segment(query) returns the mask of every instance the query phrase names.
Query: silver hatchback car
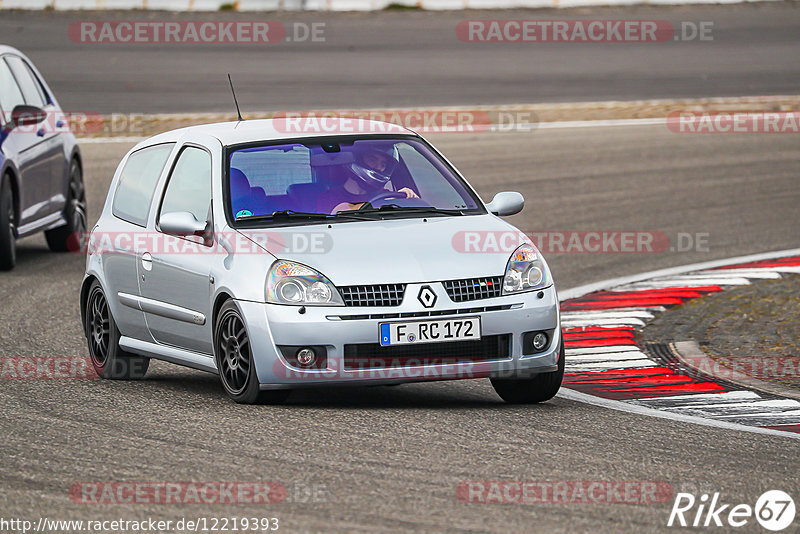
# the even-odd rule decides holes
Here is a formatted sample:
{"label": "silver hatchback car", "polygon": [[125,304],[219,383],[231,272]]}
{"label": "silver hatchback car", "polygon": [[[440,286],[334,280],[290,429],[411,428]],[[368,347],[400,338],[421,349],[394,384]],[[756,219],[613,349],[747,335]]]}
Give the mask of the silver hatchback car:
{"label": "silver hatchback car", "polygon": [[463,177],[434,147],[414,132],[388,123],[343,119],[313,119],[300,128],[277,119],[223,123],[179,129],[140,142],[120,161],[102,213],[87,239],[86,271],[80,294],[83,325],[93,366],[102,378],[135,379],[144,377],[151,357],[218,374],[229,397],[240,403],[283,402],[295,388],[331,385],[389,385],[415,381],[490,378],[497,393],[509,403],[545,402],[557,393],[564,374],[564,353],[557,296],[548,264],[524,234],[498,217],[519,212],[524,205],[520,193],[502,192],[485,205]]}

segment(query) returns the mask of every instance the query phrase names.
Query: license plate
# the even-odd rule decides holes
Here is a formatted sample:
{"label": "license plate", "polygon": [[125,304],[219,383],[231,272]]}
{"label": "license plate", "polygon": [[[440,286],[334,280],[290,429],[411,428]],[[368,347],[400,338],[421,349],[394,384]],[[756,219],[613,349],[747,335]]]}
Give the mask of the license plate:
{"label": "license plate", "polygon": [[467,317],[463,318],[408,322],[380,323],[380,344],[384,346],[470,340],[479,340],[481,337],[479,317]]}

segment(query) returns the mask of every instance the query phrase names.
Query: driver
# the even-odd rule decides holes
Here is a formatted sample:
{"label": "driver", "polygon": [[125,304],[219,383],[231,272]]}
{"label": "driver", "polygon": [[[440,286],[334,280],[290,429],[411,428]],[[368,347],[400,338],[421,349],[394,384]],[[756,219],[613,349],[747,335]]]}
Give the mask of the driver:
{"label": "driver", "polygon": [[354,152],[354,162],[348,167],[348,176],[342,184],[327,191],[320,199],[320,211],[324,213],[335,213],[341,211],[360,209],[366,203],[382,193],[396,193],[400,198],[404,193],[406,198],[419,198],[418,194],[410,188],[405,187],[395,192],[384,189],[399,162],[399,157],[393,145],[382,147],[373,146],[360,147],[356,145]]}

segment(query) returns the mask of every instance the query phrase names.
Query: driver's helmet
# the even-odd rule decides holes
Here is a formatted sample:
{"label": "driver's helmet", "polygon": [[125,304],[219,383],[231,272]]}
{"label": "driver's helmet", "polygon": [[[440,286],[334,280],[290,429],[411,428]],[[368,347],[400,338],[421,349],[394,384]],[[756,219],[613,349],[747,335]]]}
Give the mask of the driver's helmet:
{"label": "driver's helmet", "polygon": [[364,146],[359,146],[357,142],[354,151],[354,161],[350,166],[354,174],[368,187],[372,189],[382,189],[390,179],[392,174],[399,163],[399,156],[395,144],[371,144]]}

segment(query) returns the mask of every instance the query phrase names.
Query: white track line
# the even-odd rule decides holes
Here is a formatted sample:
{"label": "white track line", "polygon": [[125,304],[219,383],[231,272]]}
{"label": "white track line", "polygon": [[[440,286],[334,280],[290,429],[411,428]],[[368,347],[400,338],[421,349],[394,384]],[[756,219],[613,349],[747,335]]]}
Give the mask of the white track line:
{"label": "white track line", "polygon": [[604,119],[580,121],[559,121],[535,123],[531,123],[532,129],[553,129],[576,128],[610,127],[623,126],[636,126],[667,125],[667,118],[641,118],[639,119]]}
{"label": "white track line", "polygon": [[763,253],[724,259],[705,262],[651,271],[634,275],[625,276],[584,285],[562,291],[559,291],[559,299],[563,301],[580,297],[592,292],[651,279],[651,278],[673,276],[684,274],[691,272],[737,264],[776,259],[782,257],[800,255],[800,248]]}
{"label": "white track line", "polygon": [[695,424],[710,427],[792,439],[800,439],[800,434],[764,428],[748,426],[730,422],[704,418],[688,415],[672,413],[615,400],[600,398],[566,388],[562,388],[557,395],[560,398],[633,414]]}
{"label": "white track line", "polygon": [[635,345],[607,345],[609,346],[588,347],[570,348],[569,353],[570,357],[575,355],[594,354],[620,353],[627,352],[640,352],[640,348]]}
{"label": "white track line", "polygon": [[594,354],[576,355],[570,353],[569,361],[565,362],[568,367],[571,362],[580,362],[584,363],[589,362],[611,362],[631,360],[638,360],[648,358],[645,354],[639,351],[629,351],[618,353]]}
{"label": "white track line", "polygon": [[578,372],[595,372],[624,370],[635,369],[640,369],[657,367],[657,364],[648,358],[643,359],[621,361],[617,363],[611,362],[586,363],[567,366],[567,372],[573,373]]}
{"label": "white track line", "polygon": [[573,328],[597,326],[601,326],[611,328],[615,328],[636,326],[643,327],[646,323],[639,319],[631,319],[627,321],[622,321],[618,319],[572,320],[568,320],[562,319],[562,327],[569,328]]}
{"label": "white track line", "polygon": [[694,273],[690,276],[695,276],[701,278],[736,278],[740,277],[750,279],[776,279],[781,278],[780,273],[775,269],[749,270],[743,269],[725,269],[723,270],[708,270]]}
{"label": "white track line", "polygon": [[673,406],[676,402],[687,401],[683,404],[688,406],[697,403],[703,404],[708,401],[731,402],[738,402],[749,399],[761,399],[760,395],[754,391],[731,391],[722,393],[692,394],[659,397],[638,399],[631,402],[655,405],[665,404],[666,405],[672,404]]}
{"label": "white track line", "polygon": [[705,408],[709,407],[711,408],[724,407],[727,409],[752,408],[762,409],[763,408],[772,408],[790,411],[797,411],[800,407],[800,402],[792,399],[783,399],[763,400],[759,395],[758,397],[749,399],[745,402],[740,401],[736,402],[726,402],[716,403],[710,402],[680,406],[666,407],[665,409]]}
{"label": "white track line", "polygon": [[579,319],[607,319],[611,318],[620,319],[634,318],[647,319],[652,319],[655,315],[641,308],[615,308],[606,310],[605,309],[597,310],[569,311],[563,311],[561,314],[562,318]]}
{"label": "white track line", "polygon": [[715,417],[735,417],[739,416],[743,417],[760,416],[796,416],[800,414],[800,410],[797,409],[800,404],[796,406],[787,406],[782,400],[752,400],[751,402],[737,403],[727,403],[684,406],[664,407],[663,410],[679,413],[687,413],[693,415]]}
{"label": "white track line", "polygon": [[704,271],[699,272],[702,274],[723,273],[730,273],[730,275],[740,275],[744,274],[749,277],[750,275],[745,273],[771,272],[782,273],[793,273],[800,274],[800,266],[795,266],[787,265],[785,266],[781,266],[757,268],[743,268],[739,269],[735,268]]}
{"label": "white track line", "polygon": [[673,279],[657,280],[637,282],[620,286],[615,286],[612,291],[644,291],[654,289],[664,289],[668,288],[685,289],[691,289],[692,287],[713,286],[741,286],[750,285],[750,281],[746,278],[706,278],[689,277],[682,279]]}

